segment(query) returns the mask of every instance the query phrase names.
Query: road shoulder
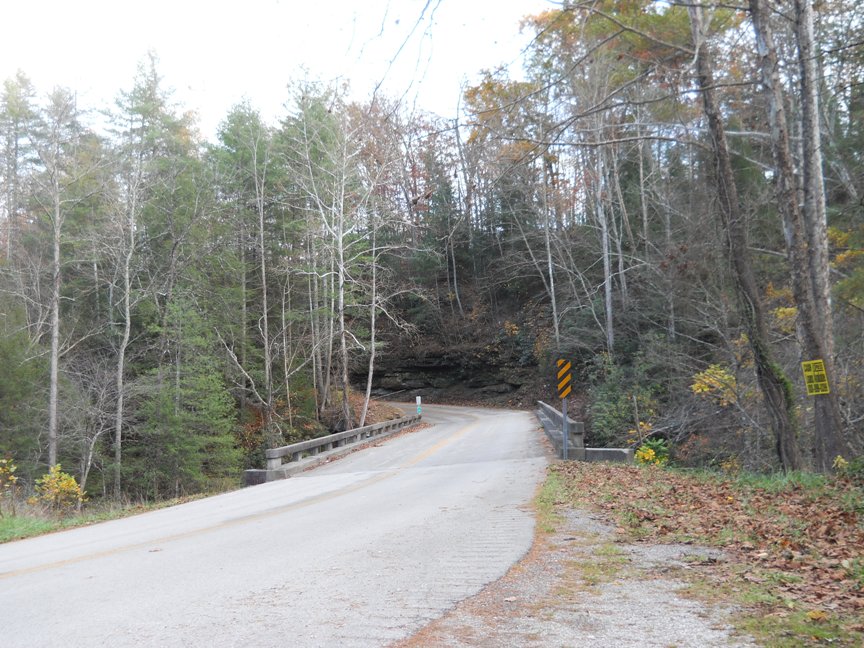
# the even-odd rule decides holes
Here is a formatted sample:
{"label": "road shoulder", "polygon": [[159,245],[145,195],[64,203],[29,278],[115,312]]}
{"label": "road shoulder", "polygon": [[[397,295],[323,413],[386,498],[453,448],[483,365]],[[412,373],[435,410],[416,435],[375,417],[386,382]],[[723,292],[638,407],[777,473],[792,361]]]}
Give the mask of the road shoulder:
{"label": "road shoulder", "polygon": [[685,647],[720,646],[733,647],[754,645],[749,638],[736,635],[729,620],[734,610],[711,606],[686,595],[688,572],[703,564],[722,562],[724,558],[719,550],[688,545],[666,545],[620,542],[614,528],[597,515],[568,507],[556,507],[555,530],[539,527],[531,551],[507,575],[465,601],[409,639],[395,644],[399,648],[434,646],[457,648],[511,646],[630,646]]}

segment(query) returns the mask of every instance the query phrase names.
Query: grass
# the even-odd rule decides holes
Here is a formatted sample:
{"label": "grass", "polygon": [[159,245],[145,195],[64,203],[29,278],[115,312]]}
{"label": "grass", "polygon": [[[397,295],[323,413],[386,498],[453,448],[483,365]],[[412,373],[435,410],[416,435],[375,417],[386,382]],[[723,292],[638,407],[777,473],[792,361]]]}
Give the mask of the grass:
{"label": "grass", "polygon": [[535,498],[534,504],[538,519],[538,526],[543,533],[554,533],[563,518],[557,512],[557,505],[566,501],[566,495],[563,486],[563,479],[557,473],[549,473],[538,494]]}
{"label": "grass", "polygon": [[18,506],[18,514],[0,516],[0,543],[24,539],[54,532],[132,516],[151,511],[169,507],[206,497],[206,493],[150,503],[142,503],[131,505],[118,505],[112,502],[93,504],[91,508],[79,513],[71,512],[64,515],[52,515],[42,510],[28,506]]}
{"label": "grass", "polygon": [[[792,490],[803,489],[809,491],[814,495],[823,492],[830,483],[825,476],[812,473],[792,472],[788,473],[756,474],[752,473],[741,473],[735,476],[734,482],[740,487],[758,489],[770,493],[783,493]],[[708,479],[717,479],[717,473],[707,473]]]}
{"label": "grass", "polygon": [[[734,603],[741,609],[733,619],[738,630],[756,638],[760,645],[772,648],[801,648],[822,645],[849,646],[861,646],[862,635],[848,617],[816,608],[804,609],[794,599],[779,596],[774,585],[777,581],[784,582],[790,575],[780,576],[768,573],[758,575],[761,582],[705,580],[691,577],[687,593],[699,600],[723,604]],[[752,574],[745,570],[741,574]]]}
{"label": "grass", "polygon": [[791,611],[770,614],[765,616],[747,618],[741,625],[742,630],[759,637],[763,645],[772,648],[784,648],[807,647],[817,645],[859,645],[860,635],[855,636],[844,630],[844,622],[837,617],[827,613],[823,616],[812,612]]}
{"label": "grass", "polygon": [[53,531],[57,528],[56,523],[50,520],[33,517],[15,516],[7,515],[0,518],[0,543],[39,535]]}
{"label": "grass", "polygon": [[611,582],[621,577],[630,560],[626,553],[614,544],[606,542],[597,546],[593,550],[591,559],[576,561],[571,565],[579,574],[583,582],[590,587],[595,587],[602,584]]}

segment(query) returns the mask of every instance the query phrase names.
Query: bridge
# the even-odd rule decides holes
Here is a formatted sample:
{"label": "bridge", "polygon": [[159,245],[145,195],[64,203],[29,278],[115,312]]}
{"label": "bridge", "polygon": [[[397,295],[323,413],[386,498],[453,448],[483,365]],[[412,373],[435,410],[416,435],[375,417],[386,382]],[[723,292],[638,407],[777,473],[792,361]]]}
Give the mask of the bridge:
{"label": "bridge", "polygon": [[[531,548],[535,525],[529,505],[551,459],[534,416],[524,412],[424,405],[424,425],[381,442],[369,436],[371,447],[290,477],[154,512],[0,546],[0,608],[3,620],[3,645],[8,648],[99,646],[380,646],[410,636],[502,575]],[[278,471],[298,452],[313,456],[314,448],[280,452]]]}

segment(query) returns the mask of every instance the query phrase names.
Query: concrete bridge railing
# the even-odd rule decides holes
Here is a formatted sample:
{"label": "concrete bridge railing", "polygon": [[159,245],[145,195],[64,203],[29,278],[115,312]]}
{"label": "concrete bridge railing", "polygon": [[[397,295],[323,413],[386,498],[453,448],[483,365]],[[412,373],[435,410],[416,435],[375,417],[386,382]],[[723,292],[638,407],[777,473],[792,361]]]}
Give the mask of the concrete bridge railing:
{"label": "concrete bridge railing", "polygon": [[[585,448],[584,443],[584,423],[572,420],[568,417],[569,428],[568,445],[568,460],[595,461],[607,461],[625,463],[633,463],[634,451],[628,448]],[[563,458],[563,415],[557,408],[538,400],[535,413],[551,441],[559,458]]]}
{"label": "concrete bridge railing", "polygon": [[422,420],[418,414],[349,430],[323,437],[303,441],[265,451],[266,469],[251,469],[244,472],[245,485],[252,485],[286,478],[295,473],[323,462],[348,446],[356,444],[374,437],[385,437]]}

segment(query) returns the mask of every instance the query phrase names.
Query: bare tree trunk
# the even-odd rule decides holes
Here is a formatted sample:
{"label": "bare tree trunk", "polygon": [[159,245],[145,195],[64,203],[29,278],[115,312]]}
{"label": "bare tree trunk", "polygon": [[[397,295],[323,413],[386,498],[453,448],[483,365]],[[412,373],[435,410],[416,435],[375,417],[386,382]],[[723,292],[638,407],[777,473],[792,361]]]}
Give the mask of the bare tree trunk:
{"label": "bare tree trunk", "polygon": [[555,277],[549,223],[549,209],[544,207],[545,216],[544,221],[544,233],[548,278],[548,290],[551,302],[553,323],[553,328],[556,350],[560,350],[561,346],[557,297],[555,287]]}
{"label": "bare tree trunk", "polygon": [[[554,261],[552,253],[551,235],[548,221],[549,214],[544,201],[543,209],[544,213],[544,227],[546,258],[546,269],[535,254],[528,236],[519,219],[514,220],[519,229],[525,248],[550,300],[552,308],[553,326],[556,348],[560,349],[560,338],[557,297],[555,293],[554,272]],[[490,287],[490,301],[495,294]]]}
{"label": "bare tree trunk", "polygon": [[[645,251],[645,258],[648,259],[650,247],[649,244],[649,220],[648,207],[645,186],[644,157],[644,141],[641,135],[641,129],[637,129],[638,145],[638,163],[639,184],[640,206],[642,221],[642,232]],[[637,120],[639,120],[639,111],[637,107]]]}
{"label": "bare tree trunk", "polygon": [[88,441],[86,453],[82,457],[80,473],[79,485],[81,492],[86,492],[86,487],[89,476],[89,472],[91,471],[95,452],[95,447],[102,433],[98,432]]}
{"label": "bare tree trunk", "polygon": [[61,275],[61,235],[63,216],[61,205],[59,179],[56,174],[60,171],[55,167],[52,174],[53,224],[52,288],[50,302],[51,323],[50,374],[49,401],[48,454],[49,468],[57,465],[58,449],[58,409],[59,387],[59,359],[60,355],[59,342]]}
{"label": "bare tree trunk", "polygon": [[291,404],[290,371],[289,349],[293,343],[293,337],[291,334],[291,324],[288,323],[287,313],[291,308],[291,295],[290,272],[286,271],[285,284],[282,289],[281,308],[281,319],[283,374],[289,429],[293,429],[293,417]]}
{"label": "bare tree trunk", "polygon": [[308,245],[308,253],[313,265],[307,279],[310,327],[313,349],[313,382],[315,390],[316,414],[316,419],[320,421],[320,415],[324,404],[321,348],[320,337],[320,327],[318,315],[318,280],[316,272],[316,262],[313,253],[311,240]]}
{"label": "bare tree trunk", "polygon": [[341,375],[341,384],[343,396],[342,410],[345,425],[345,429],[351,429],[352,423],[351,409],[349,399],[348,358],[347,335],[345,308],[346,274],[344,241],[345,237],[344,204],[339,210],[337,236],[336,238],[337,254],[338,289],[337,302],[337,312],[339,332]]}
{"label": "bare tree trunk", "polygon": [[[258,221],[258,240],[262,306],[261,310],[260,327],[262,339],[265,386],[264,393],[266,400],[264,404],[265,423],[268,437],[273,434],[271,429],[273,401],[272,352],[269,330],[268,279],[266,259],[265,196],[265,185],[267,170],[267,160],[259,161],[258,156],[259,142],[257,138],[252,142],[253,160],[253,168],[256,196],[256,206]],[[274,440],[270,438],[271,445]]]}
{"label": "bare tree trunk", "polygon": [[721,215],[728,242],[728,250],[732,263],[750,343],[754,356],[757,379],[770,415],[779,459],[785,471],[800,469],[802,464],[798,445],[794,414],[794,402],[788,380],[771,356],[761,300],[749,256],[747,224],[740,207],[726,136],[721,117],[721,110],[715,96],[712,63],[705,38],[702,10],[701,6],[690,6],[688,9],[696,55],[696,71],[712,142]]}
{"label": "bare tree trunk", "polygon": [[623,249],[623,239],[626,231],[632,248],[634,248],[634,239],[619,178],[619,171],[616,154],[613,150],[612,161],[612,172],[608,181],[613,183],[618,201],[621,218],[621,229],[620,233],[613,214],[612,222],[618,265],[618,276],[621,299],[621,309],[626,312],[629,307],[629,294],[626,269],[626,261]]}
{"label": "bare tree trunk", "polygon": [[[241,275],[240,279],[241,299],[240,354],[240,362],[243,367],[247,367],[247,335],[248,319],[247,288],[246,229],[245,225],[241,222],[239,236],[240,258],[240,269]],[[250,385],[246,384],[240,392],[240,401],[241,409],[245,408],[247,389]]]}
{"label": "bare tree trunk", "polygon": [[329,290],[330,296],[328,314],[328,335],[327,340],[326,355],[324,356],[322,369],[323,373],[323,395],[321,407],[323,411],[329,405],[331,396],[330,391],[332,376],[333,348],[335,336],[334,333],[334,313],[336,313],[335,258],[331,253],[330,274],[325,280],[329,284]]}
{"label": "bare tree trunk", "polygon": [[376,324],[378,292],[377,289],[377,227],[373,224],[372,233],[372,250],[371,254],[372,260],[371,293],[370,320],[370,353],[367,374],[366,386],[363,406],[359,422],[359,427],[364,427],[370,401],[376,354]]}
{"label": "bare tree trunk", "polygon": [[124,256],[123,274],[124,290],[123,303],[124,325],[123,334],[117,351],[116,374],[115,381],[117,397],[115,412],[114,429],[114,479],[113,492],[115,500],[119,500],[121,496],[122,452],[122,432],[124,413],[124,380],[126,351],[130,340],[131,328],[131,318],[130,297],[131,289],[130,272],[131,260],[135,245],[135,232],[134,221],[127,222],[128,232],[122,232],[124,238],[128,234],[129,238]]}
{"label": "bare tree trunk", "polygon": [[[554,261],[552,251],[550,224],[549,187],[551,181],[546,164],[543,164],[543,212],[544,240],[546,255],[546,268],[548,275],[548,283],[545,282],[550,299],[552,311],[553,329],[556,351],[560,351],[561,346],[558,305],[555,284]],[[527,238],[525,238],[526,247],[530,248]],[[542,271],[539,270],[542,278]]]}
{"label": "bare tree trunk", "polygon": [[[119,501],[121,497],[122,477],[122,435],[125,401],[125,359],[131,335],[131,265],[136,246],[137,220],[143,173],[143,142],[137,142],[138,150],[134,155],[133,166],[128,177],[124,208],[119,216],[119,238],[121,242],[123,294],[122,300],[123,312],[123,333],[117,351],[115,378],[116,399],[114,422],[114,474],[113,495],[115,500]],[[135,132],[130,123],[129,133]]]}
{"label": "bare tree trunk", "polygon": [[455,252],[455,246],[453,240],[455,233],[455,227],[450,231],[449,214],[448,212],[448,227],[449,235],[447,240],[450,259],[452,263],[452,271],[454,294],[459,310],[460,316],[464,317],[464,311],[459,291],[457,277],[457,270]]}
{"label": "bare tree trunk", "polygon": [[[461,138],[457,119],[454,123],[454,131],[456,145],[460,161],[459,167],[462,172],[462,183],[464,187],[464,209],[467,220],[468,242],[469,250],[473,250],[474,246],[474,228],[480,226],[479,218],[476,214],[476,202],[474,197],[475,189],[473,174],[467,158]],[[472,255],[473,272],[474,276],[479,276],[477,264],[477,255]]]}
{"label": "bare tree trunk", "polygon": [[44,176],[37,176],[36,181],[42,193],[35,196],[51,228],[52,240],[50,295],[48,302],[50,345],[49,370],[48,435],[48,461],[50,466],[56,465],[58,460],[59,365],[62,353],[60,336],[62,275],[62,231],[69,206],[79,202],[84,198],[71,190],[94,168],[81,166],[81,160],[78,156],[80,129],[77,119],[77,109],[74,95],[62,89],[57,89],[49,96],[49,103],[41,119],[35,120],[33,131],[28,130],[28,137],[44,169]]}
{"label": "bare tree trunk", "polygon": [[605,326],[607,352],[612,354],[614,346],[613,299],[612,270],[611,265],[611,250],[608,215],[603,204],[603,175],[602,152],[598,150],[597,155],[597,185],[595,189],[595,205],[596,213],[601,232],[602,259],[603,261],[604,291]]}
{"label": "bare tree trunk", "polygon": [[[798,313],[798,334],[805,359],[824,359],[830,380],[833,375],[833,355],[825,345],[823,325],[830,325],[830,303],[824,295],[822,303],[829,303],[828,316],[820,321],[816,296],[817,287],[812,280],[811,251],[805,233],[806,228],[799,200],[800,191],[795,170],[784,98],[779,73],[779,66],[769,18],[769,8],[760,0],[749,0],[760,63],[761,81],[768,103],[772,137],[772,149],[776,171],[775,187],[778,209],[783,219],[793,294]],[[833,458],[838,455],[850,455],[842,436],[842,419],[835,393],[815,397],[816,450],[817,470],[831,472]]]}
{"label": "bare tree trunk", "polygon": [[[829,383],[836,385],[835,356],[828,249],[826,203],[822,165],[821,136],[819,114],[819,88],[813,32],[813,10],[811,0],[795,0],[796,29],[800,74],[803,150],[803,219],[807,242],[809,272],[814,302],[814,323],[821,348],[816,351],[824,362]],[[832,393],[815,397],[815,419],[816,433],[815,454],[816,466],[819,471],[827,473],[833,471],[833,462],[836,457],[851,454],[843,436],[843,422],[835,389]],[[817,359],[811,356],[807,360]]]}

